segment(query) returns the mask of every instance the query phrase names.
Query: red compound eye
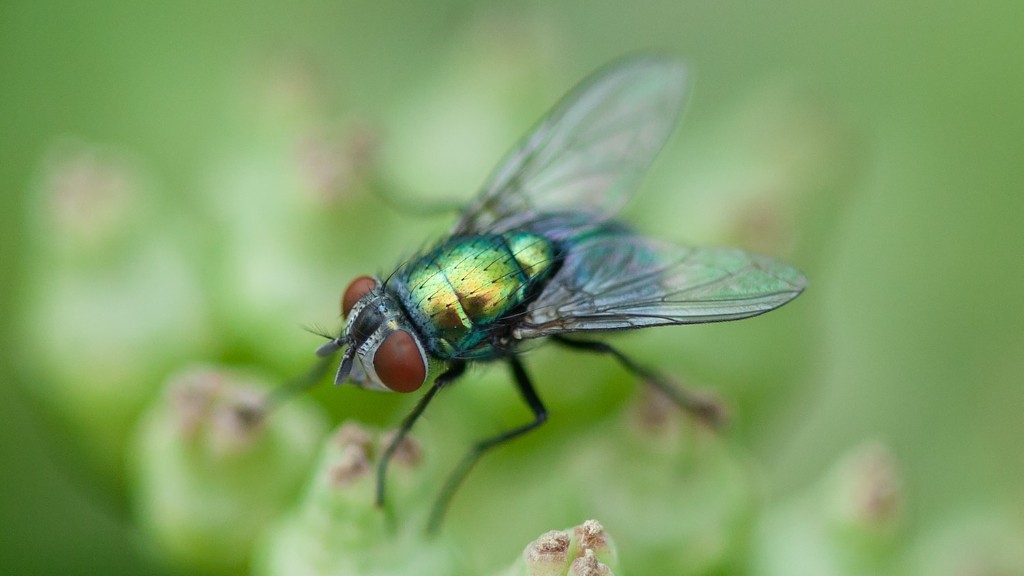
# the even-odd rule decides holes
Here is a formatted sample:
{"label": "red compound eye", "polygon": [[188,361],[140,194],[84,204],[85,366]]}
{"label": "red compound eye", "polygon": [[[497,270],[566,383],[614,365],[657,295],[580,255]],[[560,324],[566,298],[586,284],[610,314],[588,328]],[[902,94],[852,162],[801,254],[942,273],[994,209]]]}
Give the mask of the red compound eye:
{"label": "red compound eye", "polygon": [[392,390],[404,393],[412,392],[421,387],[426,378],[426,367],[419,348],[412,335],[403,330],[396,330],[387,336],[375,353],[373,362],[375,370],[382,383]]}
{"label": "red compound eye", "polygon": [[360,276],[351,282],[343,294],[341,302],[341,311],[346,318],[355,304],[364,296],[377,286],[377,281],[373,278],[369,276]]}

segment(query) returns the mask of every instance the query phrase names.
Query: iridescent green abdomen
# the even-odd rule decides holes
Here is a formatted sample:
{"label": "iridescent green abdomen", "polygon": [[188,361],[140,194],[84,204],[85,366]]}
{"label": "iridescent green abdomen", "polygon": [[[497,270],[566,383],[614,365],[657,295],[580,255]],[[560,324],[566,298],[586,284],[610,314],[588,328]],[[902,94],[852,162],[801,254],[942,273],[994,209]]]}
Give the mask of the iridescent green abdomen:
{"label": "iridescent green abdomen", "polygon": [[433,354],[442,358],[483,358],[493,353],[488,340],[505,315],[524,304],[551,272],[554,262],[554,246],[546,237],[526,232],[512,232],[503,234],[454,237],[402,267],[388,282],[388,289],[395,291]]}

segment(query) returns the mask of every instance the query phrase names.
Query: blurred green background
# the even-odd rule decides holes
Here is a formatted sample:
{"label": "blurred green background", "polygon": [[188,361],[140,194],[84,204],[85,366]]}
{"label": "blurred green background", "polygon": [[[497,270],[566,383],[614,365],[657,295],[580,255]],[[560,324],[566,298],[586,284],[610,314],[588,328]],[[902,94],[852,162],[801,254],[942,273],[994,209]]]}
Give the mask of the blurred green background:
{"label": "blurred green background", "polygon": [[[968,543],[976,537],[1012,557],[983,533],[991,529],[1012,541],[1024,531],[1024,298],[1024,193],[1023,3],[1015,1],[967,3],[673,2],[254,2],[243,3],[5,2],[0,8],[0,167],[2,249],[0,432],[0,567],[4,573],[75,574],[161,572],[127,505],[122,444],[142,409],[176,367],[197,361],[259,366],[272,381],[299,373],[318,340],[298,327],[316,323],[336,329],[336,295],[355,274],[383,272],[446,229],[450,219],[408,217],[382,201],[465,201],[517,137],[582,76],[620,55],[652,49],[679,56],[694,68],[694,87],[687,115],[626,217],[647,232],[685,243],[731,243],[782,256],[807,272],[809,291],[786,309],[746,323],[656,331],[619,340],[640,357],[722,393],[734,408],[735,423],[727,437],[760,470],[768,509],[809,489],[840,459],[866,442],[884,445],[900,469],[909,557],[965,546],[965,555],[989,553]],[[547,350],[536,355],[535,378],[552,408],[551,431],[510,451],[506,461],[566,443],[631,394],[625,377],[600,359],[580,357],[578,371]],[[494,394],[468,382],[453,391],[435,417],[467,440],[495,413],[524,417],[500,370],[479,372]],[[336,414],[383,424],[396,423],[409,400],[323,389],[316,396]],[[470,503],[505,469],[499,457],[468,489]],[[563,387],[552,384],[581,373],[600,383]],[[530,538],[509,543],[506,564]],[[590,405],[581,421],[570,414],[581,401]],[[454,463],[459,445],[445,448],[443,461]],[[524,528],[526,536],[562,526]]]}

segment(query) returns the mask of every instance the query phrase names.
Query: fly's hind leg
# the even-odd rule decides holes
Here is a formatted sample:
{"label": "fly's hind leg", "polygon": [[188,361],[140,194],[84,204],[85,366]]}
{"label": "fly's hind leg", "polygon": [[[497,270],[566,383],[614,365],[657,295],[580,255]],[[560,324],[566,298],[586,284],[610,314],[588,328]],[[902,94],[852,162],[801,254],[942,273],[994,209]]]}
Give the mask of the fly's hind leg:
{"label": "fly's hind leg", "polygon": [[510,356],[508,360],[521,395],[534,414],[533,421],[477,443],[469,450],[446,481],[432,509],[428,527],[429,532],[436,532],[457,489],[481,456],[488,450],[522,435],[536,428],[547,420],[547,410],[537,394],[522,364],[515,356]]}
{"label": "fly's hind leg", "polygon": [[726,419],[725,408],[716,398],[683,387],[655,371],[637,363],[613,346],[601,341],[578,340],[554,335],[553,340],[559,344],[572,349],[608,354],[615,358],[622,366],[664,394],[681,408],[702,422],[716,428],[721,426]]}

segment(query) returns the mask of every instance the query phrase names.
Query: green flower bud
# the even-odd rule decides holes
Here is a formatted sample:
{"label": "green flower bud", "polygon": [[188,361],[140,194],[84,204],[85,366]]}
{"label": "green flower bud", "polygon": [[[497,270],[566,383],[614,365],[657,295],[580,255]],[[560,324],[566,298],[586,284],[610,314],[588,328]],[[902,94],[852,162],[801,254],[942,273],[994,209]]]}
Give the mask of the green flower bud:
{"label": "green flower bud", "polygon": [[595,520],[589,520],[573,529],[573,543],[578,551],[592,552],[597,560],[611,566],[616,566],[618,562],[616,550],[614,544],[600,523]]}
{"label": "green flower bud", "polygon": [[[604,524],[613,528],[618,541],[630,551],[624,566],[631,572],[646,574],[660,573],[687,574],[735,570],[747,542],[757,502],[751,471],[742,457],[729,448],[727,441],[654,391],[645,389],[643,399],[624,415],[611,419],[574,443],[566,467],[572,488],[564,493],[577,509],[596,511],[602,515]],[[608,563],[599,546],[592,546],[600,561]]]}
{"label": "green flower bud", "polygon": [[795,576],[825,574],[873,574],[885,571],[902,541],[904,500],[901,475],[894,456],[881,444],[871,443],[854,450],[840,460],[812,490],[773,508],[762,520],[754,552],[757,574]]}
{"label": "green flower bud", "polygon": [[457,573],[452,545],[444,539],[427,539],[423,523],[432,495],[425,495],[422,487],[423,471],[421,450],[415,440],[407,436],[394,453],[388,471],[388,507],[382,508],[375,505],[377,463],[381,454],[394,436],[393,432],[380,434],[350,421],[339,427],[323,446],[319,460],[305,493],[296,507],[268,534],[256,551],[254,562],[255,573],[263,575],[365,575],[414,574],[426,576]]}
{"label": "green flower bud", "polygon": [[830,518],[833,528],[852,546],[862,546],[867,553],[870,548],[884,548],[893,543],[902,529],[905,506],[901,471],[895,457],[884,444],[870,443],[860,447],[843,459],[832,472],[826,482]]}
{"label": "green flower bud", "polygon": [[565,574],[566,569],[572,558],[570,554],[571,537],[566,531],[551,531],[544,534],[527,546],[523,553],[523,561],[525,568],[524,574],[531,576],[561,576]]}
{"label": "green flower bud", "polygon": [[605,565],[598,561],[592,550],[586,550],[584,555],[574,560],[571,566],[567,576],[614,576],[613,572]]}
{"label": "green flower bud", "polygon": [[245,568],[256,536],[294,499],[327,426],[318,406],[299,398],[267,414],[263,403],[268,387],[240,373],[217,368],[196,368],[185,371],[170,380],[161,399],[148,411],[140,425],[133,456],[135,473],[134,502],[141,527],[156,543],[161,553],[175,564],[206,573],[233,573]]}
{"label": "green flower bud", "polygon": [[[499,555],[498,539],[480,539],[479,533],[529,533],[530,526],[548,526],[574,517],[599,516],[627,555],[618,562],[624,571],[641,574],[688,574],[739,571],[759,501],[755,476],[744,455],[735,451],[721,434],[712,430],[649,387],[642,387],[642,401],[585,427],[572,427],[572,410],[553,408],[550,422],[540,430],[489,453],[473,471],[454,499],[444,532],[455,534],[458,541],[473,541],[479,558]],[[443,447],[464,447],[472,432],[454,425]],[[582,397],[580,411],[590,410],[592,405]],[[617,571],[599,552],[598,559]],[[469,411],[473,407],[465,403],[460,410]],[[443,415],[459,423],[457,415]],[[467,385],[460,394],[472,393]],[[473,413],[462,420],[478,417]]]}
{"label": "green flower bud", "polygon": [[22,360],[19,367],[26,391],[67,434],[61,442],[101,480],[116,488],[122,481],[126,440],[145,405],[154,397],[166,372],[210,343],[204,325],[206,312],[197,274],[188,261],[185,241],[175,236],[166,216],[158,210],[158,195],[141,160],[123,151],[71,140],[55,142],[44,159],[29,204],[27,221],[30,237],[24,259],[26,265],[19,309],[22,337],[14,339],[23,348],[11,356]]}

